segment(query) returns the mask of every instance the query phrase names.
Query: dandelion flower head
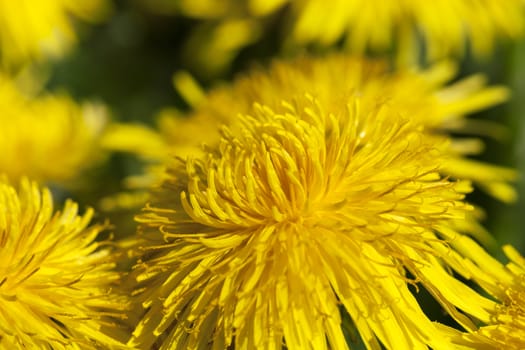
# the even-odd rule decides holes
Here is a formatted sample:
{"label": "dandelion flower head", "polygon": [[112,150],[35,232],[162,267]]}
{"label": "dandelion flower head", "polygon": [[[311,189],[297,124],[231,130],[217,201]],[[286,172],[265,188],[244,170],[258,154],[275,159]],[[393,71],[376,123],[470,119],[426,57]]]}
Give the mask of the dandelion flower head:
{"label": "dandelion flower head", "polygon": [[463,56],[469,50],[479,57],[486,57],[493,53],[495,44],[502,39],[516,39],[523,34],[525,27],[525,6],[522,0],[440,0],[432,1],[406,0],[389,1],[381,0],[339,0],[328,3],[321,0],[255,0],[249,1],[229,0],[225,1],[195,0],[184,0],[172,1],[158,0],[153,2],[143,1],[151,8],[155,8],[164,13],[175,13],[202,20],[202,28],[195,32],[187,46],[187,53],[190,65],[197,63],[200,70],[206,69],[212,72],[229,64],[242,48],[260,39],[265,32],[281,34],[283,47],[287,50],[308,47],[328,47],[338,45],[341,41],[347,51],[359,54],[370,52],[381,53],[394,51],[412,62],[420,52],[430,61],[453,56]]}
{"label": "dandelion flower head", "polygon": [[[496,302],[489,308],[487,317],[479,319],[483,324],[474,332],[456,337],[456,342],[467,344],[475,348],[482,348],[482,345],[491,349],[523,349],[525,345],[525,258],[513,247],[509,245],[504,246],[503,250],[509,261],[507,264],[503,264],[483,249],[477,242],[463,235],[459,240],[450,242],[455,246],[456,251],[461,255],[461,259],[456,259],[460,264],[450,264],[456,266],[456,270],[465,278],[473,281]],[[469,307],[465,307],[463,312],[470,313]]]}
{"label": "dandelion flower head", "polygon": [[[237,134],[225,126],[219,146],[207,148],[205,153],[168,167],[168,177],[139,217],[141,242],[137,251],[143,253],[132,275],[139,284],[135,296],[145,310],[128,344],[139,347],[223,349],[233,344],[238,349],[280,349],[284,343],[288,349],[348,349],[341,326],[343,314],[349,315],[367,348],[378,349],[383,345],[386,349],[423,348],[445,349],[450,346],[437,326],[425,316],[406,284],[422,281],[432,292],[451,280],[441,264],[435,246],[446,252],[447,246],[435,233],[446,236],[458,235],[448,224],[449,220],[462,218],[470,208],[462,200],[469,188],[465,183],[449,181],[439,175],[439,147],[422,133],[421,127],[405,118],[388,104],[379,103],[373,108],[362,108],[359,96],[347,96],[339,107],[325,104],[310,95],[297,96],[279,107],[256,105],[251,115],[239,116],[241,129]],[[473,296],[472,303],[482,300]]]}
{"label": "dandelion flower head", "polygon": [[1,61],[4,67],[15,67],[46,58],[60,57],[76,42],[76,35],[72,17],[79,18],[88,21],[98,21],[108,12],[108,2],[104,0],[85,0],[81,1],[69,0],[36,1],[24,0],[16,1],[2,0],[0,4],[0,53]]}
{"label": "dandelion flower head", "polygon": [[379,0],[369,1],[363,0],[337,1],[331,8],[324,6],[322,0],[295,1],[290,0],[293,21],[292,40],[300,44],[317,43],[324,45],[335,44],[344,34],[346,45],[354,52],[364,53],[368,48],[378,52],[392,49],[396,41],[401,51],[420,37],[427,48],[427,55],[432,59],[464,54],[467,44],[477,56],[489,56],[493,51],[493,47],[499,38],[516,38],[523,34],[525,23],[525,8],[522,0],[512,0],[503,2],[495,0],[444,0],[425,2],[416,0],[386,1]]}
{"label": "dandelion flower head", "polygon": [[115,323],[110,321],[109,316],[121,317],[126,301],[121,297],[111,292],[121,277],[114,271],[115,263],[108,248],[103,248],[103,242],[94,241],[100,232],[105,229],[105,225],[89,225],[94,211],[89,210],[79,216],[77,204],[68,200],[61,211],[54,211],[52,197],[48,189],[42,188],[24,178],[17,189],[2,179],[0,184],[0,349],[42,349],[46,348],[61,349],[83,349],[110,348],[120,343],[103,332],[103,329],[115,328]]}
{"label": "dandelion flower head", "polygon": [[[507,256],[512,260],[506,267],[505,265],[506,274],[501,276],[493,276],[492,281],[493,286],[497,286],[500,290],[493,290],[501,304],[496,309],[491,320],[487,326],[481,327],[479,334],[489,339],[500,348],[505,347],[509,349],[523,349],[525,346],[525,259],[511,246],[504,247]],[[502,284],[503,279],[507,280]]]}
{"label": "dandelion flower head", "polygon": [[22,176],[29,176],[36,181],[45,182],[65,183],[71,181],[83,171],[93,165],[99,159],[98,144],[98,138],[107,120],[105,109],[100,105],[88,103],[80,105],[66,95],[42,95],[36,96],[26,93],[24,89],[18,86],[15,80],[6,76],[0,76],[0,152],[0,172],[5,173],[10,179],[18,181]]}

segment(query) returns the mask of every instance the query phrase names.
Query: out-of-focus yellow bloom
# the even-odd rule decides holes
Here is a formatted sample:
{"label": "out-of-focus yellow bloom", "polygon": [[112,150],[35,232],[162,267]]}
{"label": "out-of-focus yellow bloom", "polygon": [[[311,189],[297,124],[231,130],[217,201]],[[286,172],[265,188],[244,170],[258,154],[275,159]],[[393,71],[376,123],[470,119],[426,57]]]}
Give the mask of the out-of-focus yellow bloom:
{"label": "out-of-focus yellow bloom", "polygon": [[476,55],[485,56],[490,54],[497,39],[502,37],[515,38],[523,33],[525,22],[525,6],[522,0],[499,1],[495,0],[441,0],[433,1],[405,0],[395,1],[373,0],[340,0],[333,2],[328,6],[321,0],[289,0],[293,21],[292,41],[302,44],[313,42],[325,45],[333,44],[345,34],[346,45],[354,52],[363,52],[368,49],[383,51],[391,48],[397,43],[401,49],[406,49],[405,43],[416,40],[418,36],[422,38],[431,59],[441,58],[445,56],[463,54],[468,43]]}
{"label": "out-of-focus yellow bloom", "polygon": [[[157,0],[153,2],[145,0],[149,7],[164,13],[176,13],[202,20],[202,27],[195,33],[188,47],[189,64],[199,64],[200,71],[213,72],[223,68],[232,61],[238,51],[261,37],[265,31],[283,35],[284,45],[290,49],[312,45],[327,47],[342,41],[349,51],[360,54],[370,51],[381,53],[396,50],[403,61],[414,61],[421,46],[425,48],[427,58],[433,60],[445,57],[463,55],[468,46],[478,56],[489,56],[499,38],[516,38],[523,34],[525,26],[525,6],[523,0],[441,0],[431,1],[409,0],[335,0],[328,3],[323,0],[224,0],[220,1],[200,0],[181,0],[175,1]],[[241,21],[247,25],[234,27],[228,24]],[[232,28],[228,36],[224,35],[226,27]],[[281,27],[280,32],[275,30],[276,25]]]}
{"label": "out-of-focus yellow bloom", "polygon": [[106,15],[109,9],[109,2],[105,0],[62,0],[40,1],[22,0],[18,1],[0,0],[0,55],[2,64],[7,67],[17,66],[50,57],[60,57],[76,42],[76,36],[72,16],[87,21],[98,21]]}
{"label": "out-of-focus yellow bloom", "polygon": [[40,189],[36,184],[23,178],[18,189],[3,180],[0,183],[0,349],[95,349],[116,347],[122,345],[105,332],[119,331],[110,317],[122,318],[128,301],[112,291],[120,279],[119,273],[114,272],[115,260],[103,242],[95,242],[96,238],[106,225],[88,225],[94,213],[89,209],[79,217],[77,204],[71,201],[66,202],[62,211],[54,211],[52,196],[47,188]]}
{"label": "out-of-focus yellow bloom", "polygon": [[[264,81],[258,81],[263,91],[275,93],[275,105],[254,105],[249,115],[239,115],[238,124],[232,128],[224,127],[218,147],[208,147],[203,154],[169,166],[167,178],[137,219],[141,224],[137,253],[142,256],[133,274],[138,283],[136,297],[145,313],[128,344],[141,348],[222,349],[233,344],[236,349],[280,349],[284,343],[288,349],[348,349],[341,326],[341,309],[350,316],[366,347],[370,349],[399,349],[452,349],[445,333],[425,316],[407,285],[422,283],[465,328],[474,329],[473,323],[454,309],[458,298],[467,299],[482,317],[491,303],[454,279],[443,266],[448,249],[447,240],[459,235],[450,224],[453,220],[461,220],[471,207],[461,201],[470,186],[450,181],[439,175],[443,139],[428,137],[420,124],[409,120],[398,104],[387,98],[370,105],[367,93],[356,90],[334,96],[312,88],[317,98],[297,92],[293,97],[279,94],[280,90],[265,90]],[[453,291],[449,300],[440,294],[441,287]]]}
{"label": "out-of-focus yellow bloom", "polygon": [[[366,111],[373,110],[379,104],[386,104],[407,118],[423,125],[425,135],[443,148],[443,174],[472,181],[494,196],[504,201],[513,201],[516,195],[514,189],[508,183],[516,178],[515,171],[466,158],[469,154],[481,153],[484,144],[477,138],[452,138],[449,134],[450,130],[465,133],[490,132],[490,127],[478,128],[475,121],[465,118],[466,115],[500,103],[508,98],[508,90],[502,86],[486,87],[485,79],[479,75],[472,76],[450,85],[445,84],[455,76],[455,67],[450,63],[443,63],[423,71],[400,70],[392,73],[385,62],[364,60],[341,55],[332,55],[322,58],[303,58],[288,62],[275,62],[268,71],[255,70],[236,79],[233,84],[211,90],[207,96],[202,97],[196,92],[192,93],[196,102],[195,111],[187,118],[180,118],[169,112],[161,116],[159,125],[160,135],[149,132],[148,137],[132,137],[126,143],[126,126],[115,126],[105,137],[105,143],[108,148],[133,151],[149,158],[159,157],[163,160],[174,154],[184,157],[198,152],[202,143],[216,145],[220,139],[219,126],[223,124],[231,125],[236,130],[237,114],[252,114],[254,101],[275,108],[279,107],[283,100],[290,100],[307,92],[319,99],[323,106],[344,106],[352,96],[360,96],[362,109]],[[145,142],[137,148],[137,139]]]}
{"label": "out-of-focus yellow bloom", "polygon": [[99,137],[106,122],[106,111],[101,105],[87,104],[79,105],[66,95],[47,95],[37,96],[24,94],[23,90],[18,87],[15,81],[6,76],[0,76],[0,172],[7,174],[8,178],[16,180],[24,176],[29,176],[33,179],[42,182],[52,182],[63,183],[69,181],[93,164],[100,156],[98,145]]}

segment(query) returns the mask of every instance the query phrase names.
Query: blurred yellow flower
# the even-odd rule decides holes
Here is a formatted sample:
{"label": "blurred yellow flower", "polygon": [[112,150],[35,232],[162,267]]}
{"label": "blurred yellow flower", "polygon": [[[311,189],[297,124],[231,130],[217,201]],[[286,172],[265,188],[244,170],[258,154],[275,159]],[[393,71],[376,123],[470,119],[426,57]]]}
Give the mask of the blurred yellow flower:
{"label": "blurred yellow flower", "polygon": [[[298,44],[315,43],[326,45],[334,44],[345,34],[345,45],[355,52],[363,53],[368,49],[380,51],[391,49],[397,44],[400,50],[407,49],[406,45],[420,37],[423,41],[430,59],[441,58],[452,55],[463,54],[468,43],[476,55],[487,56],[492,53],[494,45],[499,38],[516,38],[522,34],[525,26],[525,3],[521,0],[444,0],[430,1],[408,0],[393,1],[375,0],[340,0],[333,2],[328,6],[321,0],[289,0],[293,21],[292,40]],[[256,0],[253,2],[262,2],[265,0]]]}
{"label": "blurred yellow flower", "polygon": [[23,178],[18,189],[3,180],[0,183],[0,349],[90,349],[111,348],[122,345],[104,332],[112,330],[118,331],[110,317],[122,318],[128,301],[112,291],[120,279],[119,273],[113,271],[116,262],[109,249],[103,248],[106,244],[94,240],[107,225],[88,225],[94,213],[90,208],[79,217],[77,203],[66,201],[62,211],[54,211],[52,196],[47,188],[40,189],[36,184]]}
{"label": "blurred yellow flower", "polygon": [[[272,32],[273,40],[282,41],[287,50],[311,46],[329,47],[343,41],[345,48],[351,52],[361,54],[371,51],[379,54],[395,50],[404,61],[414,61],[421,52],[430,60],[463,55],[468,47],[478,56],[489,56],[498,40],[505,38],[515,39],[523,34],[525,25],[525,6],[523,0],[441,0],[431,1],[409,0],[336,0],[328,2],[321,0],[221,0],[181,0],[175,1],[157,0],[153,1],[145,0],[145,4],[152,9],[164,13],[174,13],[201,19],[201,26],[194,33],[187,46],[188,64],[198,67],[195,71],[198,75],[203,71],[209,74],[223,70],[233,59],[239,50],[260,39],[264,32]],[[281,35],[283,39],[276,39],[276,34]]]}
{"label": "blurred yellow flower", "polygon": [[72,22],[72,16],[87,21],[96,21],[101,19],[108,13],[110,3],[106,0],[60,0],[40,1],[22,0],[16,1],[0,0],[0,59],[4,67],[14,67],[51,57],[59,57],[69,50],[76,40],[75,28]]}
{"label": "blurred yellow flower", "polygon": [[[516,198],[515,189],[508,184],[517,177],[513,170],[487,164],[467,158],[468,155],[482,153],[483,143],[477,137],[451,138],[450,131],[472,134],[498,132],[498,125],[481,126],[474,120],[465,118],[465,115],[487,108],[506,100],[509,93],[506,88],[499,86],[487,87],[483,76],[475,75],[446,86],[455,74],[455,66],[447,61],[424,71],[406,70],[390,71],[387,62],[361,59],[342,55],[330,55],[322,58],[302,58],[290,61],[275,61],[268,70],[254,70],[236,79],[233,84],[213,89],[205,96],[201,96],[192,88],[189,98],[195,102],[195,109],[188,118],[182,118],[169,111],[161,116],[159,125],[160,135],[136,126],[113,126],[103,139],[106,148],[131,151],[147,157],[165,160],[173,154],[184,157],[198,152],[201,144],[215,145],[220,139],[219,127],[223,124],[231,125],[234,130],[238,114],[251,114],[255,102],[277,108],[283,100],[289,100],[306,93],[313,94],[325,107],[345,106],[351,96],[360,95],[363,111],[373,110],[379,104],[389,105],[398,113],[423,125],[426,136],[442,147],[444,155],[442,173],[456,178],[472,180],[479,186],[497,198],[510,202]],[[184,81],[180,87],[183,91],[188,84]],[[141,137],[127,137],[141,133]]]}
{"label": "blurred yellow flower", "polygon": [[[464,298],[482,313],[488,301],[462,285],[447,273],[440,256],[448,252],[447,240],[460,234],[449,225],[452,220],[461,220],[471,208],[461,200],[469,189],[468,184],[449,181],[439,175],[441,139],[427,137],[419,123],[412,122],[388,99],[368,105],[366,92],[356,91],[329,97],[341,103],[327,103],[327,95],[319,94],[319,99],[299,93],[287,100],[275,89],[275,105],[255,105],[250,114],[239,116],[239,131],[224,126],[219,146],[207,148],[205,153],[168,166],[167,178],[137,219],[141,224],[136,251],[141,257],[132,274],[138,283],[136,293],[137,303],[144,308],[144,314],[127,345],[143,348],[223,349],[231,345],[238,349],[280,349],[284,343],[287,349],[348,349],[342,329],[342,314],[349,314],[367,349],[453,348],[445,333],[425,316],[407,285],[422,283],[465,328],[475,328],[472,322],[454,309],[456,298]],[[450,302],[440,294],[441,288],[455,291]]]}
{"label": "blurred yellow flower", "polygon": [[14,80],[6,76],[0,76],[0,173],[4,173],[11,179],[18,179],[24,176],[28,176],[35,180],[42,182],[49,182],[64,183],[72,180],[84,170],[93,165],[94,161],[100,157],[98,146],[99,137],[106,122],[106,111],[101,105],[87,104],[79,105],[66,95],[46,95],[36,96],[25,94],[23,89],[19,88]]}

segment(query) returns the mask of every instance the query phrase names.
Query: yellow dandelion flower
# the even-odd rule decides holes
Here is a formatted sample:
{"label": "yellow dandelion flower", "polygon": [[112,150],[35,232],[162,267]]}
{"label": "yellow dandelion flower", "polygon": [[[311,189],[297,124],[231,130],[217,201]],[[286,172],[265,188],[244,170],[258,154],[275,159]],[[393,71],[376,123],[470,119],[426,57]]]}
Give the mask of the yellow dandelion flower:
{"label": "yellow dandelion flower", "polygon": [[416,0],[386,1],[377,0],[371,1],[362,0],[336,1],[329,11],[322,0],[290,1],[293,23],[292,40],[300,44],[317,43],[324,45],[332,45],[345,34],[346,45],[354,52],[364,52],[368,49],[383,51],[391,49],[397,41],[401,51],[419,36],[423,39],[429,58],[434,59],[454,55],[463,54],[467,43],[477,56],[486,56],[492,53],[494,45],[499,38],[515,38],[521,35],[525,27],[525,6],[523,0],[511,0],[503,2],[495,0],[443,0],[424,2]]}
{"label": "yellow dandelion flower", "polygon": [[89,21],[98,21],[107,13],[109,3],[105,0],[88,0],[78,1],[72,0],[34,1],[22,0],[18,1],[0,0],[0,55],[2,64],[7,67],[17,66],[50,57],[60,57],[76,42],[76,36],[71,16]]}
{"label": "yellow dandelion flower", "polygon": [[0,76],[0,153],[0,172],[4,173],[13,180],[26,176],[41,182],[49,181],[63,183],[71,180],[94,163],[100,156],[98,149],[98,140],[106,120],[106,112],[102,106],[94,104],[87,104],[79,105],[66,95],[49,95],[33,96],[27,95],[17,85],[15,81],[6,76]]}
{"label": "yellow dandelion flower", "polygon": [[468,46],[477,57],[486,57],[492,53],[495,45],[501,39],[516,39],[523,34],[525,27],[525,3],[521,0],[440,0],[434,1],[404,0],[393,1],[377,0],[338,0],[327,3],[322,0],[226,0],[222,1],[204,0],[153,1],[145,0],[145,5],[165,14],[177,14],[200,19],[203,25],[192,36],[187,46],[188,63],[199,73],[213,74],[221,71],[230,64],[241,49],[261,38],[267,32],[281,34],[283,47],[288,50],[311,46],[327,47],[336,45],[342,41],[348,52],[362,54],[370,51],[378,53],[396,51],[402,61],[415,61],[419,50],[430,60],[453,56],[463,56]]}
{"label": "yellow dandelion flower", "polygon": [[135,251],[143,253],[133,275],[138,284],[135,298],[146,309],[128,344],[142,348],[177,349],[222,349],[231,345],[238,349],[280,349],[284,343],[287,349],[348,349],[341,326],[343,313],[349,314],[367,349],[408,349],[452,349],[445,333],[425,316],[406,284],[421,282],[464,327],[474,328],[472,322],[454,310],[455,300],[447,301],[438,292],[443,282],[457,293],[456,298],[466,298],[483,312],[487,301],[453,279],[442,265],[441,253],[447,254],[447,244],[435,234],[453,237],[458,234],[447,223],[462,218],[470,208],[462,200],[469,185],[447,180],[439,175],[440,146],[424,134],[421,127],[405,118],[387,102],[364,108],[364,94],[346,95],[340,105],[325,105],[309,95],[298,96],[276,107],[256,105],[251,116],[239,116],[242,127],[238,133],[225,127],[218,148],[209,148],[204,155],[170,166],[167,179],[138,218],[142,240]]}
{"label": "yellow dandelion flower", "polygon": [[[111,149],[128,150],[150,158],[164,159],[173,153],[183,157],[198,152],[202,143],[213,145],[220,140],[219,128],[221,124],[235,124],[238,113],[251,115],[254,101],[277,109],[282,100],[290,100],[307,92],[317,97],[323,106],[346,105],[349,98],[356,94],[360,96],[362,109],[366,111],[376,108],[378,103],[386,103],[400,113],[424,125],[426,136],[435,140],[436,144],[442,145],[446,160],[442,170],[444,174],[473,181],[480,187],[499,199],[509,202],[516,198],[516,191],[508,184],[515,179],[516,173],[512,170],[467,158],[466,156],[482,152],[483,144],[478,138],[451,138],[449,131],[489,133],[497,128],[476,125],[475,121],[465,118],[469,114],[497,104],[508,98],[508,90],[500,86],[487,87],[483,76],[475,75],[450,85],[445,84],[455,76],[455,66],[448,62],[436,65],[430,69],[421,71],[403,70],[392,72],[386,62],[367,60],[341,55],[332,55],[322,58],[302,58],[291,61],[277,61],[267,70],[254,70],[236,79],[233,84],[213,89],[203,98],[196,92],[190,93],[196,101],[195,111],[187,118],[181,118],[170,113],[163,115],[159,124],[160,134],[140,132],[144,137],[133,137],[126,142],[125,134],[130,132],[127,126],[117,126],[104,136],[104,144]],[[144,140],[144,145],[137,147],[137,140]],[[146,147],[152,143],[155,147]]]}
{"label": "yellow dandelion flower", "polygon": [[113,271],[115,264],[109,250],[104,248],[104,242],[95,242],[96,238],[106,225],[88,225],[94,213],[89,208],[82,216],[78,215],[78,205],[71,201],[66,202],[62,211],[54,211],[51,193],[45,188],[41,189],[33,182],[23,178],[18,189],[10,185],[4,179],[0,183],[0,349],[95,349],[119,346],[119,342],[106,334],[105,330],[117,329],[110,317],[122,317],[126,299],[111,292],[120,278],[118,273]]}
{"label": "yellow dandelion flower", "polygon": [[[479,318],[483,323],[481,327],[473,333],[456,335],[454,340],[459,344],[466,344],[476,348],[481,348],[481,345],[491,349],[525,349],[525,258],[519,254],[515,248],[509,245],[503,247],[504,252],[510,261],[504,265],[490,255],[472,239],[463,236],[450,242],[460,254],[456,253],[455,261],[450,263],[462,276],[475,282],[496,301],[488,310],[487,318]],[[470,307],[463,307],[463,312],[471,313]],[[450,259],[455,254],[451,254]]]}

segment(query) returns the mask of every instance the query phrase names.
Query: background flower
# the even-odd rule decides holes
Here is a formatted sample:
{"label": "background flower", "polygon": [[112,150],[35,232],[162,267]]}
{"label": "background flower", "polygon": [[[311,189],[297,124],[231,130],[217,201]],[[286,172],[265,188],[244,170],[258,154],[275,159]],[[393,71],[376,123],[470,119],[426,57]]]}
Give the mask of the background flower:
{"label": "background flower", "polygon": [[0,150],[2,154],[0,158],[0,172],[5,174],[11,179],[17,181],[23,176],[28,176],[40,182],[50,182],[63,185],[77,181],[81,173],[95,164],[101,157],[99,145],[100,136],[107,120],[106,110],[102,105],[91,103],[78,104],[65,94],[35,94],[24,89],[17,80],[4,75],[0,79]]}
{"label": "background flower", "polygon": [[0,53],[2,65],[9,68],[21,66],[25,64],[51,57],[59,57],[65,54],[76,41],[77,37],[72,18],[73,16],[87,21],[97,21],[107,15],[110,3],[105,0],[86,0],[82,1],[66,0],[55,0],[43,2],[37,2],[25,0],[17,1],[1,0],[0,5]]}
{"label": "background flower", "polygon": [[360,54],[368,52],[379,53],[396,52],[402,62],[417,62],[420,55],[430,61],[452,56],[463,56],[468,49],[479,57],[488,57],[493,51],[497,41],[503,38],[515,39],[523,34],[525,23],[525,9],[522,0],[511,0],[503,2],[495,0],[440,0],[429,3],[416,0],[388,1],[378,0],[340,0],[327,3],[321,0],[284,0],[266,1],[262,0],[242,1],[237,0],[215,1],[204,0],[194,1],[183,0],[173,1],[158,0],[152,2],[143,0],[144,6],[159,13],[176,15],[199,19],[199,25],[186,45],[187,61],[199,75],[203,70],[208,74],[215,74],[225,70],[241,50],[266,36],[280,39],[278,45],[288,53],[307,47],[324,48],[341,44],[346,50]]}

